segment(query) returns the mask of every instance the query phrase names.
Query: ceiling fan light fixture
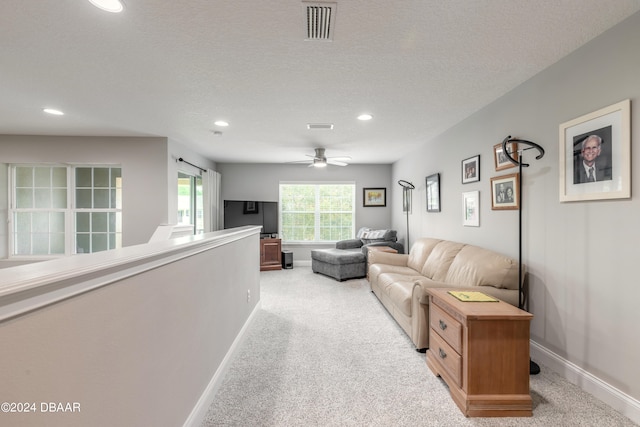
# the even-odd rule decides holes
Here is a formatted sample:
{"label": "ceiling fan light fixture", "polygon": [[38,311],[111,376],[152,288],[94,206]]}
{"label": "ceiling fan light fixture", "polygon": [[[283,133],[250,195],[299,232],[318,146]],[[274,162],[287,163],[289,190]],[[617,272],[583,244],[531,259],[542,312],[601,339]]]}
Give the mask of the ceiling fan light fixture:
{"label": "ceiling fan light fixture", "polygon": [[323,159],[314,159],[313,164],[314,167],[319,168],[323,168],[327,166],[327,161]]}
{"label": "ceiling fan light fixture", "polygon": [[223,120],[218,120],[213,123],[217,126],[224,127],[230,126],[229,125],[229,123]]}
{"label": "ceiling fan light fixture", "polygon": [[364,114],[360,114],[357,118],[359,119],[357,120],[366,121],[370,120],[374,117],[372,115],[367,113],[362,113]]}
{"label": "ceiling fan light fixture", "polygon": [[122,12],[124,8],[124,4],[119,0],[89,0],[90,3],[102,10],[113,13],[117,13]]}

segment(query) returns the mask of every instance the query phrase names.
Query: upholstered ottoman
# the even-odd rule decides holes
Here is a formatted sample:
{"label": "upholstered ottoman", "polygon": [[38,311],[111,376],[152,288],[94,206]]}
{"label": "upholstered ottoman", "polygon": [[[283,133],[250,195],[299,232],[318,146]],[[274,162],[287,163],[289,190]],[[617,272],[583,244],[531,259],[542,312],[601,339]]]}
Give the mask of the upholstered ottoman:
{"label": "upholstered ottoman", "polygon": [[331,248],[333,249],[317,249],[311,251],[312,267],[313,272],[329,276],[340,281],[353,278],[361,278],[366,276],[366,256],[359,250],[353,251]]}

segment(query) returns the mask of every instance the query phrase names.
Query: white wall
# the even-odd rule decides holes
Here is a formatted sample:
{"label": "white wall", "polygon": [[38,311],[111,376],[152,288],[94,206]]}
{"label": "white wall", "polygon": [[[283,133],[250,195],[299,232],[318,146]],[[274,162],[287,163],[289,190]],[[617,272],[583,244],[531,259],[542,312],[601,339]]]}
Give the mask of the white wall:
{"label": "white wall", "polygon": [[[0,377],[2,381],[2,402],[35,402],[35,413],[0,414],[0,425],[29,426],[181,426],[188,420],[198,426],[223,378],[226,366],[260,300],[258,229],[231,232],[219,232],[134,246],[116,250],[46,261],[35,265],[0,270]],[[80,411],[51,413],[40,409],[49,402],[77,403]]]}
{"label": "white wall", "polygon": [[[361,227],[382,228],[389,228],[391,224],[391,165],[362,165],[354,164],[344,167],[310,168],[305,165],[257,164],[241,164],[219,163],[217,167],[222,176],[222,200],[245,200],[278,201],[279,195],[279,182],[284,181],[345,181],[356,182],[356,230]],[[377,188],[382,187],[387,188],[387,207],[363,207],[363,188]],[[320,246],[296,245],[285,245],[284,248],[293,251],[294,261],[310,261],[310,251]]]}
{"label": "white wall", "polygon": [[[532,165],[523,171],[523,262],[528,265],[531,293],[530,311],[534,314],[531,332],[532,339],[548,350],[635,399],[640,400],[640,342],[638,336],[640,288],[637,283],[637,243],[640,238],[638,223],[639,199],[559,203],[559,124],[628,98],[632,101],[632,130],[640,129],[640,48],[640,14],[636,14],[533,78],[393,165],[393,180],[402,179],[412,180],[418,187],[414,194],[414,209],[410,219],[411,236],[430,236],[476,244],[518,257],[518,211],[491,211],[489,178],[518,171],[514,169],[495,172],[491,148],[509,135],[536,142],[545,148],[546,156],[535,161],[536,151],[526,152],[524,160]],[[461,193],[479,189],[481,201],[480,228],[462,227]],[[425,176],[441,172],[442,213],[427,213],[425,206]],[[461,161],[477,154],[481,156],[481,182],[461,185]],[[405,218],[400,211],[393,210],[393,224],[400,232],[404,230]],[[640,150],[632,149],[632,170],[640,164]],[[632,188],[640,188],[640,174],[632,172]],[[393,205],[401,205],[401,192],[394,187]],[[632,146],[639,140],[632,133]]]}

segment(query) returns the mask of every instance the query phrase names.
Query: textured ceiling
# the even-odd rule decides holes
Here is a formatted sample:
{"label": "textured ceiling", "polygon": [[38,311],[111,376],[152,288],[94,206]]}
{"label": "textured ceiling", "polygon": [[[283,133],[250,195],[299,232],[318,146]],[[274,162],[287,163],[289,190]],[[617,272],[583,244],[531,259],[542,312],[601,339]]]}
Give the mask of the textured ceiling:
{"label": "textured ceiling", "polygon": [[[281,162],[301,160],[316,147],[325,147],[327,156],[352,156],[352,163],[391,163],[499,97],[628,16],[640,10],[640,0],[404,0],[400,2],[337,0],[333,42],[304,41],[306,26],[303,3],[295,0],[191,1],[125,0],[124,14],[104,13],[85,0],[63,1],[3,0],[3,12],[0,16],[0,134],[128,136],[165,136],[219,162]],[[334,123],[334,130],[307,130],[306,123]],[[42,114],[42,107],[55,107],[67,113],[59,118]],[[367,123],[355,119],[362,112],[370,112],[375,118]],[[212,122],[224,118],[231,126],[219,129]]]}

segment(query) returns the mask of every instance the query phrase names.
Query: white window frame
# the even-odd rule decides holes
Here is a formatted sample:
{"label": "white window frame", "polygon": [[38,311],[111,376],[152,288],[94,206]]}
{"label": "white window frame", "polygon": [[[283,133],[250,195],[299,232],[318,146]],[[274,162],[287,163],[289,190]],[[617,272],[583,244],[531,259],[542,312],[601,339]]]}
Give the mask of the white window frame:
{"label": "white window frame", "polygon": [[[326,244],[335,243],[337,240],[320,240],[320,215],[322,212],[320,211],[319,188],[323,186],[348,185],[352,187],[352,209],[351,213],[352,217],[351,238],[355,237],[356,209],[356,183],[352,181],[281,181],[279,184],[279,195],[278,220],[280,233],[284,243],[291,244]],[[284,205],[282,199],[282,193],[280,190],[282,185],[307,185],[316,187],[314,219],[314,240],[284,240],[282,216]]]}
{"label": "white window frame", "polygon": [[[77,212],[119,212],[122,216],[122,208],[115,209],[111,208],[105,209],[94,208],[88,209],[76,209],[76,191],[75,172],[76,168],[118,168],[123,169],[121,164],[77,164],[55,163],[10,163],[7,168],[8,178],[8,189],[9,203],[7,215],[7,257],[14,260],[41,260],[54,259],[77,254],[75,217]],[[65,229],[64,246],[64,253],[56,254],[15,254],[14,213],[21,211],[37,211],[33,208],[17,209],[15,171],[17,167],[59,167],[66,168],[67,204],[66,208],[54,208],[46,209],[47,212],[64,211],[64,225]],[[121,247],[121,232],[117,247]]]}

